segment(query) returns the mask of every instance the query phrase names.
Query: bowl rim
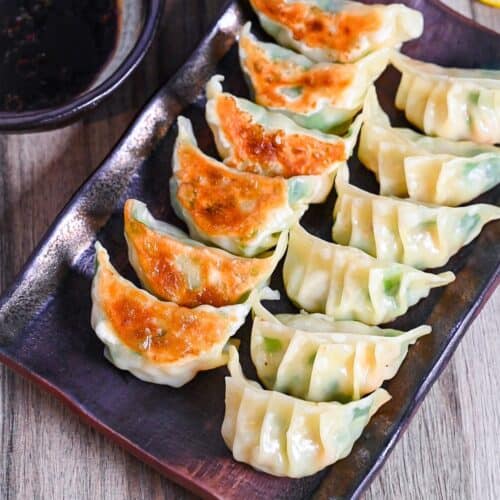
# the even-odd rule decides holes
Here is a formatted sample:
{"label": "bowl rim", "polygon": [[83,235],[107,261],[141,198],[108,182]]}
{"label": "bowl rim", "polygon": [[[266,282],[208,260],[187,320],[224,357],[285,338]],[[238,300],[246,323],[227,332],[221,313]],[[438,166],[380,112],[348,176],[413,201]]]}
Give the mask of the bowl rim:
{"label": "bowl rim", "polygon": [[21,112],[0,112],[0,132],[14,132],[29,131],[53,128],[57,126],[71,121],[84,112],[94,108],[122,84],[140,63],[144,57],[153,40],[163,12],[164,0],[148,0],[147,5],[147,11],[145,23],[137,40],[132,49],[117,69],[107,78],[97,86],[79,95],[60,105],[36,110]]}

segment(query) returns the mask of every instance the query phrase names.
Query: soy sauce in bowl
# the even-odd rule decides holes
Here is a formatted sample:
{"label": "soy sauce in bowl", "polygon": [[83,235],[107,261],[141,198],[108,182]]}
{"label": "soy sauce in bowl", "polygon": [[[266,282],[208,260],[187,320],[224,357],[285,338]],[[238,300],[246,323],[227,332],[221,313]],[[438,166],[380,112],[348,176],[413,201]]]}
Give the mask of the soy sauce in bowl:
{"label": "soy sauce in bowl", "polygon": [[92,83],[103,68],[115,49],[119,28],[119,9],[117,0],[0,0],[0,112],[22,112],[47,108],[60,105],[86,90]]}

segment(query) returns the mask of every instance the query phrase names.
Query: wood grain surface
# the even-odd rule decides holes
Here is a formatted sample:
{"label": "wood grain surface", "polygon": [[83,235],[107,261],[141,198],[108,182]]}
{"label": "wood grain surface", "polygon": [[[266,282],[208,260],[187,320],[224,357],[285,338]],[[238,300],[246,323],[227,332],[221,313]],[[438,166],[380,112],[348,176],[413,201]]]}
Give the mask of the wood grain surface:
{"label": "wood grain surface", "polygon": [[[22,135],[0,135],[0,290],[8,286],[58,212],[82,182],[100,163],[156,88],[171,75],[190,53],[224,4],[224,0],[167,0],[162,29],[148,55],[131,79],[107,101],[79,122],[56,131]],[[498,380],[500,376],[500,295],[497,291],[469,330],[449,365],[431,391],[406,433],[365,495],[365,500],[394,499],[429,499],[486,500],[500,498],[500,462],[498,430],[500,426],[500,401],[498,397]],[[5,368],[0,366],[0,499],[13,500],[106,499],[181,499],[193,497],[129,455],[82,423],[55,399]],[[466,0],[448,0],[450,6],[500,32],[500,11]]]}

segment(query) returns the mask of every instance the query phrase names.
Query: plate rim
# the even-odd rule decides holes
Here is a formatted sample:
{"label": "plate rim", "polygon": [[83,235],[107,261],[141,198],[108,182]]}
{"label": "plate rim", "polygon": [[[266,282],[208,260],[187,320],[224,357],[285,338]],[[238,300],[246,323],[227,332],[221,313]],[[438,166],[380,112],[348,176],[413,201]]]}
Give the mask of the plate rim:
{"label": "plate rim", "polygon": [[[178,97],[175,90],[176,85],[192,64],[199,59],[203,48],[217,37],[226,34],[220,25],[221,21],[234,10],[237,16],[247,7],[242,0],[227,0],[222,7],[218,16],[196,48],[167,81],[163,83],[132,119],[128,127],[97,168],[87,177],[58,214],[44,234],[25,263],[12,281],[0,295],[0,322],[2,310],[25,280],[30,271],[41,257],[63,225],[65,218],[81,200],[81,196],[88,187],[92,186],[100,175],[105,171],[112,168],[113,159],[126,143],[134,128],[146,119],[159,102],[164,102],[170,97]],[[411,399],[407,410],[398,421],[394,422],[395,430],[385,443],[381,452],[366,475],[352,488],[349,498],[355,500],[359,498],[378,474],[397,443],[404,433],[431,388],[446,367],[464,335],[500,283],[500,261],[476,300],[439,354],[437,359]],[[4,352],[0,343],[0,361],[12,370],[51,394],[64,404],[83,421],[170,480],[203,498],[210,499],[222,498],[205,489],[162,462],[93,415],[80,403],[63,389]],[[500,34],[459,13],[438,0],[425,0],[450,16],[477,29],[500,38]],[[324,488],[329,481],[331,472],[328,472],[312,495],[316,498],[326,498]],[[101,227],[105,225],[112,214],[108,214]]]}

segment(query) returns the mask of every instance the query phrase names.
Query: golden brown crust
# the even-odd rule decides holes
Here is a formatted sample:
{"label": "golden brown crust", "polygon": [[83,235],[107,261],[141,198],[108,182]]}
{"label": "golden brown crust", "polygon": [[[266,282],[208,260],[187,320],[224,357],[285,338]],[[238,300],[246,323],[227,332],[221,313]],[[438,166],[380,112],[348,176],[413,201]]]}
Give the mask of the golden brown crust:
{"label": "golden brown crust", "polygon": [[[320,64],[306,70],[289,61],[281,60],[271,60],[267,54],[247,36],[243,36],[240,41],[241,46],[247,56],[242,62],[250,76],[255,90],[256,100],[259,104],[273,108],[286,108],[289,112],[306,113],[317,108],[317,102],[327,96],[332,105],[339,103],[343,93],[350,85],[355,75],[355,65],[328,65]],[[282,92],[287,90],[300,89],[301,93],[295,99],[289,99]]]}
{"label": "golden brown crust", "polygon": [[271,178],[249,173],[242,174],[222,167],[201,153],[198,149],[187,143],[181,143],[177,150],[178,160],[180,167],[176,174],[178,185],[177,198],[182,207],[186,210],[197,227],[207,235],[235,237],[242,241],[249,241],[255,237],[257,230],[266,223],[270,211],[285,206],[288,201],[288,188],[285,180],[281,178]]}
{"label": "golden brown crust", "polygon": [[348,58],[342,56],[358,46],[360,37],[366,34],[374,33],[381,28],[382,22],[379,13],[373,10],[362,12],[325,12],[316,6],[299,3],[288,4],[281,0],[251,0],[254,8],[273,21],[287,27],[292,33],[295,40],[302,42],[313,48],[326,48],[340,52],[339,60],[343,62]]}
{"label": "golden brown crust", "polygon": [[272,176],[282,176],[286,178],[301,175],[317,175],[323,173],[334,162],[346,160],[344,143],[340,140],[336,143],[325,142],[306,135],[287,133],[281,130],[269,131],[259,124],[254,122],[250,114],[240,109],[233,97],[226,95],[221,95],[217,98],[216,105],[221,128],[232,148],[232,154],[224,161],[227,165],[251,172],[262,173]]}
{"label": "golden brown crust", "polygon": [[101,299],[100,305],[105,315],[110,322],[115,333],[127,347],[155,363],[171,363],[187,357],[199,355],[209,350],[224,337],[228,321],[214,312],[193,310],[157,300],[121,279],[109,266],[105,266],[99,270],[98,294]]}
{"label": "golden brown crust", "polygon": [[[160,235],[133,217],[131,212],[133,203],[130,199],[126,204],[124,211],[125,231],[129,245],[133,246],[135,255],[142,272],[142,278],[147,288],[158,297],[184,306],[191,307],[206,304],[218,307],[237,303],[245,293],[249,292],[256,286],[271,272],[273,263],[271,258],[255,259],[237,257],[222,251],[205,247],[196,247],[180,242],[166,234]],[[179,263],[180,258],[197,274],[196,285],[190,284],[188,276]]]}

